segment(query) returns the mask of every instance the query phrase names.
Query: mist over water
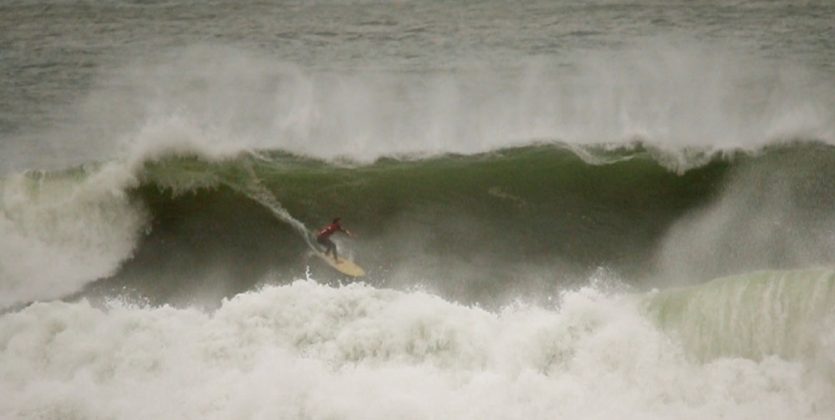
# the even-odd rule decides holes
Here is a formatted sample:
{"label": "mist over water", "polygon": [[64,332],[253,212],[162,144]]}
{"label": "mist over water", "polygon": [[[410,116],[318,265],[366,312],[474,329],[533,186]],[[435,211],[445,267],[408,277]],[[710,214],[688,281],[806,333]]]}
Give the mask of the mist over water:
{"label": "mist over water", "polygon": [[[678,2],[486,2],[470,5],[435,2],[125,2],[102,4],[13,1],[0,5],[0,73],[7,76],[0,86],[0,390],[0,418],[121,418],[652,418],[829,419],[835,417],[835,88],[831,19],[835,10],[829,2],[752,1],[730,4]],[[311,233],[338,215],[356,238],[336,237],[339,250],[369,272],[362,280],[344,278],[311,254]]]}
{"label": "mist over water", "polygon": [[681,219],[669,232],[661,248],[660,266],[667,276],[678,276],[691,281],[759,269],[778,268],[799,268],[821,264],[830,264],[835,247],[835,222],[832,211],[834,193],[832,180],[833,156],[825,149],[813,148],[809,150],[789,150],[766,157],[760,165],[743,165],[729,179],[719,199]]}
{"label": "mist over water", "polygon": [[0,219],[0,276],[3,285],[0,306],[40,299],[55,299],[77,291],[93,279],[114,273],[123,259],[130,255],[137,242],[146,222],[145,208],[124,192],[133,179],[119,168],[104,167],[80,182],[81,174],[48,175],[44,174],[32,176],[16,175],[5,178],[0,185],[4,213]]}
{"label": "mist over water", "polygon": [[374,69],[309,70],[256,49],[245,50],[211,46],[185,47],[129,61],[108,72],[69,112],[73,122],[58,125],[58,132],[47,129],[11,142],[57,149],[62,156],[37,156],[48,164],[76,164],[92,159],[108,159],[139,148],[188,146],[225,153],[254,149],[276,149],[328,159],[343,158],[366,162],[388,155],[483,152],[502,147],[557,140],[575,144],[624,143],[641,140],[675,152],[686,146],[713,149],[756,148],[779,140],[833,140],[833,82],[826,74],[788,62],[741,55],[733,50],[693,41],[640,41],[616,50],[568,51],[558,58],[522,58],[503,68],[480,62],[465,63],[447,71],[409,72]]}
{"label": "mist over water", "polygon": [[[197,139],[171,137],[170,144],[194,142],[233,151],[251,148],[279,149],[327,158],[346,156],[364,161],[396,153],[476,152],[538,140],[589,143],[620,143],[640,139],[676,150],[689,146],[724,148],[757,147],[779,140],[833,139],[832,47],[826,43],[831,5],[810,3],[799,9],[785,2],[752,2],[744,6],[723,8],[713,5],[614,5],[537,2],[515,5],[499,2],[483,7],[453,7],[454,12],[430,1],[395,4],[288,4],[274,9],[261,5],[179,3],[101,7],[91,14],[87,8],[46,2],[42,6],[11,3],[3,7],[11,50],[1,66],[19,82],[4,89],[2,172],[43,167],[60,167],[125,155],[125,144],[144,143],[143,127],[174,120],[185,123]],[[44,36],[31,29],[47,23],[54,31]],[[248,16],[250,27],[238,20]]]}

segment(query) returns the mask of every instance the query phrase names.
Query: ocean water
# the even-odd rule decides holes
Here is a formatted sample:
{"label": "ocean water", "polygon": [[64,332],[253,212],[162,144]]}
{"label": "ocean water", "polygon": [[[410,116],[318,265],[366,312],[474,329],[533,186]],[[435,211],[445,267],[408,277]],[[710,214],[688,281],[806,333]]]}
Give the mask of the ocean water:
{"label": "ocean water", "polygon": [[[611,419],[835,419],[835,4],[828,1],[533,1],[529,2],[351,1],[284,2],[224,1],[12,1],[0,4],[0,332],[0,419],[280,418],[285,419]],[[369,272],[362,280],[344,278],[311,255],[311,233],[338,215],[356,237],[336,237],[340,251]]]}

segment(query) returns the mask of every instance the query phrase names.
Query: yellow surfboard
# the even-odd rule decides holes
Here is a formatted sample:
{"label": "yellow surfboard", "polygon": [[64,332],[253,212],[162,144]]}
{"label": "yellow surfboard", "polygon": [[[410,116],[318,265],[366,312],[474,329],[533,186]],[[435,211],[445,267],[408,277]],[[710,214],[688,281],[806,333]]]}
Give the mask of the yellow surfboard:
{"label": "yellow surfboard", "polygon": [[341,256],[337,262],[332,256],[323,254],[322,252],[314,251],[317,256],[335,269],[342,273],[351,277],[361,277],[365,275],[365,271],[359,266],[353,262]]}

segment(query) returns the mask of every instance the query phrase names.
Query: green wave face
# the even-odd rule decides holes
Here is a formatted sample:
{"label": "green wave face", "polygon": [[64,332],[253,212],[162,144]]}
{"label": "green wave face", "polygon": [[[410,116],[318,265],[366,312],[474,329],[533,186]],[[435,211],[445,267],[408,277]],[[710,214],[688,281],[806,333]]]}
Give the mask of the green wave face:
{"label": "green wave face", "polygon": [[835,361],[832,357],[832,333],[835,322],[835,271],[830,268],[786,271],[763,271],[716,279],[702,285],[656,293],[646,298],[647,311],[666,332],[679,341],[695,360],[707,361],[725,357],[741,357],[757,360],[774,355],[791,360],[804,360],[826,370],[830,378],[835,379]]}
{"label": "green wave face", "polygon": [[[339,242],[342,250],[370,271],[369,280],[395,284],[429,283],[459,297],[482,299],[515,288],[535,288],[571,280],[572,276],[603,264],[635,272],[642,271],[654,245],[668,224],[715,193],[729,165],[720,160],[681,175],[664,168],[643,149],[597,153],[614,163],[590,164],[572,151],[561,147],[537,146],[473,156],[449,156],[411,160],[390,159],[363,166],[340,165],[276,153],[212,163],[195,158],[170,158],[147,163],[142,173],[142,184],[132,192],[148,206],[153,219],[151,232],[118,278],[139,278],[130,282],[147,290],[146,276],[161,276],[172,280],[152,283],[160,296],[193,288],[183,284],[183,278],[203,279],[210,272],[235,279],[227,292],[249,288],[253,279],[272,269],[301,275],[308,264],[306,243],[295,221],[312,231],[339,215],[358,238]],[[331,272],[319,270],[316,275],[327,277]]]}
{"label": "green wave face", "polygon": [[[148,210],[150,225],[134,254],[115,275],[95,287],[137,290],[154,300],[190,299],[196,289],[214,299],[249,289],[269,271],[300,277],[310,268],[317,279],[339,278],[308,255],[314,242],[309,234],[338,215],[356,238],[336,237],[340,252],[367,269],[365,281],[384,286],[424,286],[462,301],[487,303],[511,296],[546,297],[573,283],[587,281],[589,274],[602,268],[635,285],[648,284],[677,282],[676,260],[665,253],[672,232],[689,232],[680,226],[708,212],[730,194],[738,197],[762,189],[763,178],[751,177],[750,173],[787,173],[784,179],[802,186],[811,170],[819,180],[818,187],[799,188],[792,216],[817,217],[835,206],[813,196],[828,191],[822,182],[835,179],[830,163],[835,160],[831,147],[814,144],[793,144],[747,153],[716,154],[696,151],[674,155],[641,146],[609,149],[602,145],[581,148],[549,143],[468,156],[450,155],[422,158],[390,158],[363,165],[346,162],[327,162],[276,152],[243,155],[219,161],[175,155],[145,162],[138,172],[139,183],[128,192]],[[733,263],[724,251],[721,269],[710,275],[758,268]],[[779,268],[794,262],[777,255],[761,268]],[[711,265],[694,259],[700,268]]]}

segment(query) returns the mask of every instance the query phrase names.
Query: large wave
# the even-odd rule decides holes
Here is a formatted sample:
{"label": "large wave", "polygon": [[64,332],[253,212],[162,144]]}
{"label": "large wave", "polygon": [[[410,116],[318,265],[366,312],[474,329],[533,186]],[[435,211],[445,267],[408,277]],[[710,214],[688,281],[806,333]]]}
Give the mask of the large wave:
{"label": "large wave", "polygon": [[[1,66],[13,73],[0,114],[0,418],[251,418],[324,419],[454,418],[835,419],[835,101],[827,6],[754,1],[741,8],[502,3],[460,8],[441,2],[374,4],[367,11],[335,4],[273,8],[239,4],[114,6],[91,18],[88,8],[11,5],[11,53]],[[337,238],[340,250],[367,269],[363,282],[346,279],[310,255],[311,231],[339,215],[357,239]],[[38,30],[53,22],[49,37]]]}
{"label": "large wave", "polygon": [[[676,156],[647,146],[577,146],[549,143],[469,155],[381,159],[372,164],[335,163],[270,150],[219,158],[182,149],[162,151],[131,163],[112,162],[71,171],[22,175],[4,180],[4,246],[17,252],[4,254],[6,303],[61,296],[98,279],[93,288],[106,295],[133,291],[156,302],[179,302],[205,298],[214,301],[251,288],[269,271],[298,277],[310,266],[319,279],[333,278],[329,270],[308,259],[309,231],[339,215],[362,239],[340,243],[344,251],[370,270],[369,281],[379,285],[429,287],[443,295],[471,302],[500,302],[509,297],[550,293],[606,269],[634,284],[678,284],[764,268],[779,269],[831,263],[832,191],[833,148],[819,143],[791,143],[750,152],[690,152]],[[75,256],[62,265],[42,265],[44,248]]]}

